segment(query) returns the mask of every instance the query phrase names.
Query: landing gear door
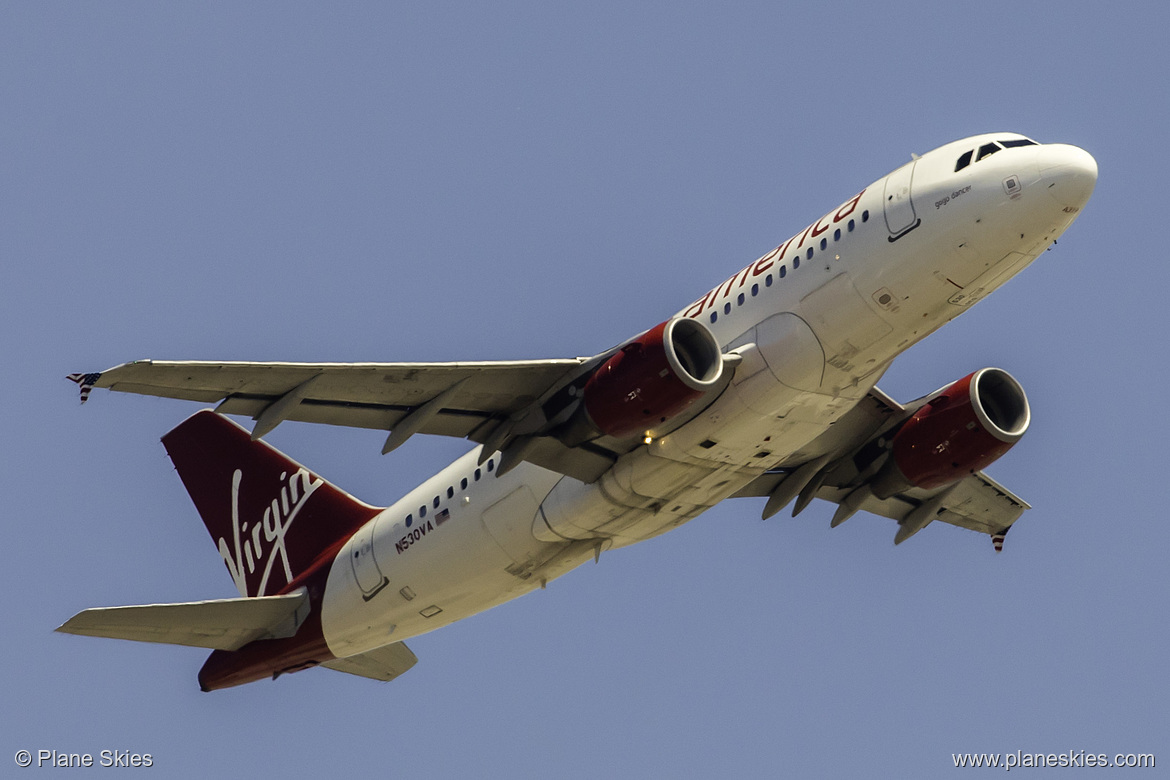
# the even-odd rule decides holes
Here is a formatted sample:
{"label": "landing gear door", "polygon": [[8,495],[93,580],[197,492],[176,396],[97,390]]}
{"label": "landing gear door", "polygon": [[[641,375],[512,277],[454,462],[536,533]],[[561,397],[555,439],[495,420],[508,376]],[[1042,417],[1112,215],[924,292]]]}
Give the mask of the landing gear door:
{"label": "landing gear door", "polygon": [[884,213],[889,235],[888,241],[894,242],[918,226],[920,221],[916,214],[912,199],[912,178],[918,160],[914,160],[887,176],[884,191]]}
{"label": "landing gear door", "polygon": [[532,566],[534,555],[542,545],[534,537],[532,531],[533,525],[539,506],[530,489],[522,485],[494,504],[483,511],[481,518],[486,529],[498,545],[512,560],[517,567],[516,572]]}

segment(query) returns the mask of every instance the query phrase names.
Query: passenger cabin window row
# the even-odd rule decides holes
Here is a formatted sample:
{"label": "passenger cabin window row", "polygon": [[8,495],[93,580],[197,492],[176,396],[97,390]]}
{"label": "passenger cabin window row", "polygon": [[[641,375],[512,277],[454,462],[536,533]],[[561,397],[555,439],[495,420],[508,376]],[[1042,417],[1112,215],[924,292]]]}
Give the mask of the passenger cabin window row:
{"label": "passenger cabin window row", "polygon": [[[426,517],[428,513],[428,506],[425,504],[419,507],[418,516],[421,519]],[[478,482],[483,476],[483,470],[477,467],[473,474],[473,481]],[[436,510],[441,506],[441,496],[437,495],[433,499],[431,503],[432,508]],[[404,525],[408,528],[412,527],[414,520],[414,514],[412,513],[406,516]],[[452,486],[448,486],[446,490],[446,496],[449,500],[455,497],[455,488]],[[494,470],[494,459],[489,459],[486,464],[486,470],[489,474]],[[469,482],[466,477],[461,479],[460,484],[460,490],[466,490]]]}
{"label": "passenger cabin window row", "polygon": [[[764,276],[763,282],[765,287],[772,287],[775,281],[786,278],[788,271],[787,264],[782,263],[776,268],[775,273],[771,272]],[[797,253],[791,257],[790,262],[793,270],[799,269],[801,262],[801,254]],[[832,242],[835,243],[841,240],[843,236],[841,228],[837,228],[833,234]],[[804,260],[812,260],[815,254],[814,247],[810,246],[804,254]],[[850,219],[846,227],[846,232],[851,233],[857,228],[855,219]],[[754,283],[751,288],[750,297],[757,297],[760,291],[759,283]],[[829,238],[822,238],[818,244],[821,251],[827,250],[829,243]],[[746,300],[745,293],[740,293],[736,298],[735,306],[742,306]],[[722,312],[725,316],[731,313],[733,307],[730,301],[724,304]],[[713,310],[709,318],[711,323],[716,323],[720,315],[718,310]],[[868,222],[870,215],[869,210],[863,210],[861,217],[862,224]]]}
{"label": "passenger cabin window row", "polygon": [[986,143],[975,150],[969,150],[960,155],[956,163],[955,173],[971,165],[973,156],[975,163],[1005,148],[1013,148],[1034,145],[1038,145],[1037,142],[1025,138]]}

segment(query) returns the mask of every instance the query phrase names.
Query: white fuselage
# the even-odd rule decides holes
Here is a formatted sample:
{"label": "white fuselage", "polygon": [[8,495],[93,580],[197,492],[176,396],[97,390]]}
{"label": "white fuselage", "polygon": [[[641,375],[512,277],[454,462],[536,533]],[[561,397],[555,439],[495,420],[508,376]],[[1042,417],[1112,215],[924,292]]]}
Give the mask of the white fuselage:
{"label": "white fuselage", "polygon": [[742,355],[730,387],[693,419],[626,454],[597,481],[590,485],[525,462],[497,477],[498,456],[477,467],[478,446],[370,521],[339,553],[329,574],[322,609],[322,626],[330,651],[342,658],[425,633],[534,590],[606,549],[631,544],[671,530],[731,495],[773,466],[820,455],[808,447],[868,392],[896,356],[994,290],[1043,252],[1073,221],[1091,191],[1097,168],[1088,154],[1074,146],[1032,144],[1014,133],[997,133],[961,140],[934,150],[876,182],[677,313],[707,325],[724,351]]}

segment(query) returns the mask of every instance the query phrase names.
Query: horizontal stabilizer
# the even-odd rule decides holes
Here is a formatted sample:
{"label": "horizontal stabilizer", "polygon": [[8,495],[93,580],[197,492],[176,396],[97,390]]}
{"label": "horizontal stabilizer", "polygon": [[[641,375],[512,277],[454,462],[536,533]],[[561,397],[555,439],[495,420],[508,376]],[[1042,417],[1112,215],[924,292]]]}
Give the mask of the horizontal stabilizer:
{"label": "horizontal stabilizer", "polygon": [[417,662],[417,656],[404,644],[399,642],[356,655],[326,662],[320,665],[334,670],[381,681],[391,681],[414,666]]}
{"label": "horizontal stabilizer", "polygon": [[309,603],[306,590],[302,588],[290,594],[249,598],[237,598],[195,602],[86,609],[55,630],[65,633],[226,650],[236,650],[257,639],[292,637],[309,613]]}

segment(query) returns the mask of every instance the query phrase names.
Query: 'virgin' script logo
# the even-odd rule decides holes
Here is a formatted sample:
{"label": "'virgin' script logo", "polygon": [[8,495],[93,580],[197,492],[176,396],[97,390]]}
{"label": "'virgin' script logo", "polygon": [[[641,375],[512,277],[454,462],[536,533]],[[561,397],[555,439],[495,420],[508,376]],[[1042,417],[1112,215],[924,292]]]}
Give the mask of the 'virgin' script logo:
{"label": "'virgin' script logo", "polygon": [[[218,539],[218,549],[239,592],[245,596],[264,595],[276,560],[281,560],[287,585],[293,578],[285,541],[288,530],[311,494],[325,482],[320,477],[315,478],[303,467],[290,476],[285,472],[280,475],[281,487],[279,493],[265,508],[259,521],[241,521],[239,497],[243,471],[237,468],[233,475],[231,490],[231,511],[233,542],[231,547],[223,537]],[[248,577],[262,567],[262,573],[254,593],[249,592]]]}

